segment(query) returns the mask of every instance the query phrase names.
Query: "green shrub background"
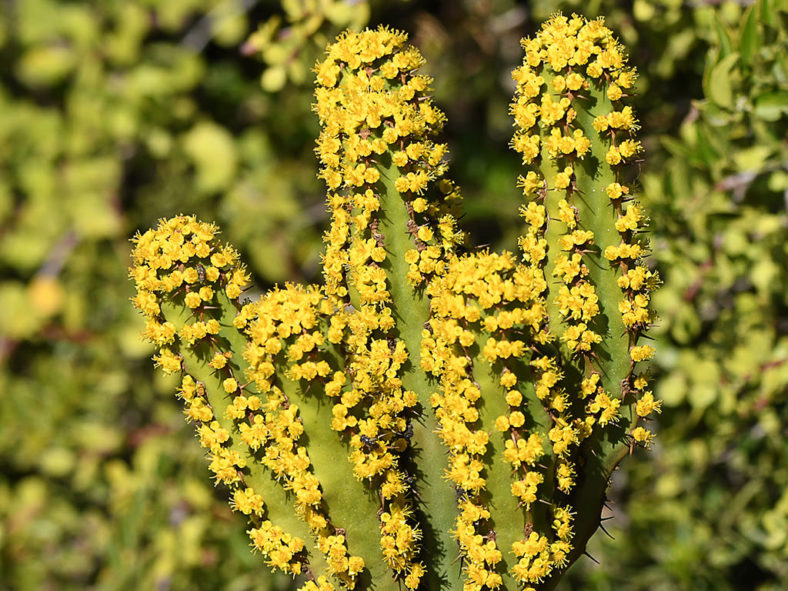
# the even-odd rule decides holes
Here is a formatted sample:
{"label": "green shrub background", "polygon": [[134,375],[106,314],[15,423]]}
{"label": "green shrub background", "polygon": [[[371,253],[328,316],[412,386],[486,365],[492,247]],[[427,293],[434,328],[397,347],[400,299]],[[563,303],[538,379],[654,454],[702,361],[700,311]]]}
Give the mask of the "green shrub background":
{"label": "green shrub background", "polygon": [[[520,59],[519,40],[553,12],[580,10],[580,1],[520,4],[506,0],[415,1],[253,0],[20,0],[1,3],[0,24],[0,590],[248,590],[288,589],[291,581],[272,574],[249,549],[243,521],[231,515],[223,489],[213,487],[200,449],[173,395],[174,383],[151,370],[150,351],[138,336],[143,323],[128,303],[133,287],[126,277],[132,235],[164,216],[191,212],[221,225],[225,237],[240,248],[261,291],[276,282],[317,280],[321,233],[326,216],[312,148],[318,124],[310,110],[313,66],[326,43],[344,28],[386,23],[408,31],[427,59],[437,101],[447,112],[453,171],[466,197],[465,227],[494,248],[514,248],[517,226],[516,154],[509,152],[511,69]],[[788,585],[788,12],[785,0],[761,0],[753,6],[668,0],[595,0],[582,6],[588,18],[604,15],[625,44],[640,72],[637,105],[647,149],[640,192],[652,219],[653,262],[664,278],[654,306],[660,313],[654,370],[663,407],[655,450],[628,460],[615,476],[606,526],[616,541],[597,533],[589,550],[601,564],[581,560],[563,583],[564,590],[785,589]]]}

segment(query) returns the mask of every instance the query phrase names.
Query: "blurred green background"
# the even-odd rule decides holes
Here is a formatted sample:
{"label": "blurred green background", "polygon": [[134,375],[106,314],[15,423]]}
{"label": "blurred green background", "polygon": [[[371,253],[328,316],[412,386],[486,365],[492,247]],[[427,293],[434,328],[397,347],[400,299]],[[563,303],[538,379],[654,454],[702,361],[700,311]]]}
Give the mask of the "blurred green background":
{"label": "blurred green background", "polygon": [[212,486],[202,453],[173,395],[174,383],[153,372],[149,348],[138,338],[142,323],[128,303],[133,288],[126,278],[131,236],[163,216],[189,212],[217,222],[246,259],[260,291],[277,282],[319,280],[320,237],[326,218],[312,150],[318,123],[310,111],[313,64],[340,29],[385,23],[406,30],[427,58],[437,101],[447,113],[454,176],[465,190],[465,225],[476,243],[513,249],[518,228],[517,158],[509,150],[511,69],[521,58],[519,40],[554,11],[583,10],[587,17],[606,16],[640,72],[636,102],[647,150],[639,193],[651,216],[653,260],[665,283],[654,300],[661,317],[656,330],[655,390],[665,403],[653,452],[638,452],[615,475],[606,527],[616,541],[597,533],[589,550],[601,564],[583,558],[562,583],[563,590],[743,590],[788,588],[788,8],[785,0],[750,3],[667,0],[606,0],[518,3],[507,0],[384,1],[380,0],[2,0],[0,15],[0,590],[287,590],[290,580],[272,574],[248,548],[244,520],[231,515],[224,490]]}

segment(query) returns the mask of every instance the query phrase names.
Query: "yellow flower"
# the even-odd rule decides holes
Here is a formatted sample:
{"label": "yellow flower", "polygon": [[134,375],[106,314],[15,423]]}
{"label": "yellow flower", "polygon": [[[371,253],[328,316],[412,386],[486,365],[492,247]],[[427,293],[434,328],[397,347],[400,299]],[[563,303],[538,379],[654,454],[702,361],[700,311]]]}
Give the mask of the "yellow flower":
{"label": "yellow flower", "polygon": [[573,174],[573,170],[571,166],[564,168],[564,170],[556,175],[555,182],[555,189],[564,189],[569,186]]}
{"label": "yellow flower", "polygon": [[190,292],[186,294],[184,301],[187,307],[192,308],[196,308],[201,305],[202,301],[199,294],[195,292]]}
{"label": "yellow flower", "polygon": [[611,84],[608,88],[606,93],[608,98],[612,101],[618,101],[622,96],[622,92],[621,88],[616,84]]}
{"label": "yellow flower", "polygon": [[637,362],[647,360],[653,358],[655,352],[654,348],[648,345],[642,345],[640,346],[635,346],[630,349],[630,356],[633,361]]}

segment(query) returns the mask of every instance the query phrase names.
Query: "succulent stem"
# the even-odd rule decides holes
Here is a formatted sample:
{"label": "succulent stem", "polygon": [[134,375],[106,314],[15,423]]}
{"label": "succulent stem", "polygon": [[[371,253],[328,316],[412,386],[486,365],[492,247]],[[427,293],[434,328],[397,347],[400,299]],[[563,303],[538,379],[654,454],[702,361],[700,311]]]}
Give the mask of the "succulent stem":
{"label": "succulent stem", "polygon": [[636,78],[619,44],[602,22],[558,16],[551,19],[533,39],[524,40],[525,61],[513,74],[518,87],[512,106],[516,130],[512,144],[529,170],[519,179],[525,196],[520,254],[481,252],[461,254],[463,238],[453,214],[461,195],[446,175],[446,146],[435,141],[445,118],[427,95],[431,79],[417,73],[424,60],[400,33],[383,28],[340,36],[317,67],[316,111],[322,126],[317,151],[327,189],[332,224],[325,237],[323,286],[286,285],[242,305],[239,299],[249,280],[234,250],[218,240],[215,226],[178,216],[137,237],[132,273],[139,290],[134,302],[149,321],[144,335],[159,348],[154,360],[168,373],[180,373],[187,417],[196,423],[217,480],[231,487],[233,508],[251,517],[251,542],[271,566],[302,578],[303,591],[346,589],[552,589],[596,529],[610,474],[628,450],[653,438],[640,422],[659,409],[638,366],[654,352],[639,342],[652,320],[648,299],[658,278],[644,264],[644,214],[633,198],[626,166],[641,152],[631,108],[621,103]]}

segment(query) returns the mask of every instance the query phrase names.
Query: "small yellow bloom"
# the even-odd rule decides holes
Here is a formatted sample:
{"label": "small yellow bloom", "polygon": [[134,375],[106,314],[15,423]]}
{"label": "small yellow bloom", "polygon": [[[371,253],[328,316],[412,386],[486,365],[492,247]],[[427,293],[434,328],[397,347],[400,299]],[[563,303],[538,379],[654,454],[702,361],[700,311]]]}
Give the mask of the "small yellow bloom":
{"label": "small yellow bloom", "polygon": [[202,300],[199,294],[195,292],[190,292],[186,294],[184,301],[187,307],[192,308],[196,308],[202,304]]}
{"label": "small yellow bloom", "polygon": [[655,353],[654,348],[648,345],[641,345],[639,346],[635,346],[630,349],[630,356],[633,361],[637,362],[652,359]]}

